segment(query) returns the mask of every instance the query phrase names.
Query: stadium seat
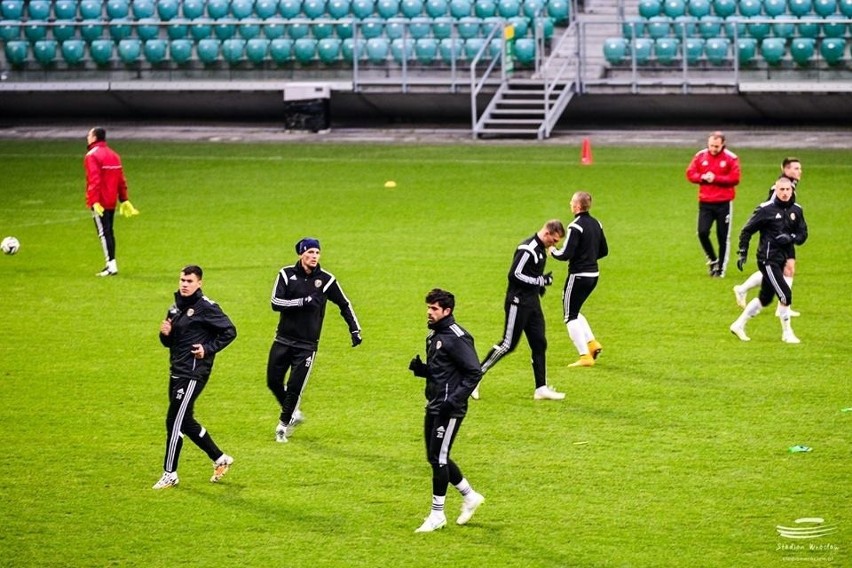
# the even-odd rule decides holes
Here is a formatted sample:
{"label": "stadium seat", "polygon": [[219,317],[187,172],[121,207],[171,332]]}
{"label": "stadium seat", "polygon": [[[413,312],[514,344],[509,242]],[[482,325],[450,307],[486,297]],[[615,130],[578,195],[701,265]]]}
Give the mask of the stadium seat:
{"label": "stadium seat", "polygon": [[20,20],[23,18],[24,8],[24,3],[20,0],[3,0],[0,3],[0,14],[4,19],[11,20]]}
{"label": "stadium seat", "polygon": [[[545,0],[523,0],[521,11],[522,15],[530,19],[545,13]],[[454,12],[452,15],[458,18]],[[460,0],[453,0],[454,3]]]}
{"label": "stadium seat", "polygon": [[346,22],[348,23],[336,24],[334,26],[336,36],[341,39],[352,38],[354,33],[353,24]]}
{"label": "stadium seat", "polygon": [[110,64],[112,59],[114,44],[112,40],[101,39],[90,42],[89,51],[91,59],[99,66],[106,66]]}
{"label": "stadium seat", "polygon": [[509,19],[508,23],[511,24],[514,30],[514,38],[516,39],[526,37],[528,32],[529,24],[529,20],[525,17],[521,16],[517,16]]}
{"label": "stadium seat", "polygon": [[655,56],[658,62],[665,65],[672,64],[677,59],[678,55],[679,41],[674,38],[660,38],[655,40],[654,51]]}
{"label": "stadium seat", "polygon": [[795,63],[800,66],[807,66],[811,64],[815,53],[815,40],[812,38],[803,38],[799,37],[794,39],[790,45],[790,54]]}
{"label": "stadium seat", "polygon": [[843,61],[844,52],[846,48],[846,43],[845,39],[837,38],[825,38],[820,43],[819,51],[823,58],[829,65],[833,66],[841,64]]}
{"label": "stadium seat", "polygon": [[290,62],[293,56],[293,40],[286,38],[278,38],[270,40],[269,52],[271,59],[278,65],[284,64]]}
{"label": "stadium seat", "polygon": [[157,0],[156,9],[157,14],[161,21],[170,21],[178,16],[180,11],[180,4],[178,0]]}
{"label": "stadium seat", "polygon": [[366,39],[370,39],[379,37],[383,35],[384,27],[384,20],[379,18],[371,17],[365,19],[360,27],[360,35]]}
{"label": "stadium seat", "polygon": [[325,39],[333,36],[335,30],[334,25],[328,22],[322,21],[320,23],[312,24],[310,25],[311,33],[312,37],[318,40]]}
{"label": "stadium seat", "polygon": [[765,16],[774,18],[785,15],[787,10],[787,4],[786,0],[764,0],[763,5]]}
{"label": "stadium seat", "polygon": [[671,30],[674,37],[682,40],[685,38],[698,35],[697,33],[698,27],[698,21],[693,16],[680,16],[674,20]]}
{"label": "stadium seat", "polygon": [[204,0],[182,0],[182,5],[181,12],[184,18],[191,20],[204,17]]}
{"label": "stadium seat", "polygon": [[562,23],[568,19],[570,12],[570,3],[566,0],[549,0],[547,4],[547,14],[551,17],[558,23]]}
{"label": "stadium seat", "polygon": [[837,0],[814,0],[813,7],[814,12],[818,15],[825,18],[826,17],[834,15],[837,11],[838,6],[837,4]]}
{"label": "stadium seat", "polygon": [[77,0],[58,0],[53,4],[54,17],[58,20],[74,20],[77,16]]}
{"label": "stadium seat", "polygon": [[[133,0],[131,7],[133,15],[137,19],[150,18],[154,17],[156,10],[153,0]],[[91,0],[84,0],[81,4],[81,14],[85,17],[91,17],[85,15],[83,12],[85,3]]]}
{"label": "stadium seat", "polygon": [[327,3],[327,12],[329,17],[339,19],[347,18],[349,16],[351,4],[350,4],[349,0],[332,0]]}
{"label": "stadium seat", "polygon": [[457,30],[460,38],[467,39],[477,37],[480,32],[480,19],[473,17],[467,16],[458,20]]}
{"label": "stadium seat", "polygon": [[262,32],[265,38],[272,40],[276,39],[281,38],[285,35],[286,29],[285,25],[283,23],[279,23],[267,23],[263,24],[262,28]]}
{"label": "stadium seat", "polygon": [[94,41],[103,37],[104,27],[102,20],[87,20],[83,21],[80,30],[81,37],[89,43]]}
{"label": "stadium seat", "polygon": [[712,8],[710,0],[689,0],[688,6],[687,10],[688,14],[696,18],[700,18],[706,16],[711,15]]}
{"label": "stadium seat", "polygon": [[106,12],[108,19],[122,19],[128,17],[130,10],[130,6],[128,0],[109,0],[106,4]]}
{"label": "stadium seat", "polygon": [[655,16],[648,20],[647,27],[647,32],[649,37],[656,39],[668,36],[671,30],[671,23],[668,17],[664,16]]}
{"label": "stadium seat", "polygon": [[307,24],[299,22],[295,22],[287,24],[287,32],[289,37],[295,41],[309,36],[310,28]]}
{"label": "stadium seat", "polygon": [[663,5],[663,15],[664,15],[672,19],[686,14],[686,4],[684,0],[664,0]]}
{"label": "stadium seat", "polygon": [[312,38],[304,37],[296,40],[295,39],[293,52],[297,62],[303,65],[307,65],[312,63],[316,57],[317,45],[317,41]]}
{"label": "stadium seat", "polygon": [[391,40],[403,37],[405,30],[405,26],[402,22],[398,21],[392,21],[394,22],[389,22],[385,25],[384,36]]}
{"label": "stadium seat", "polygon": [[28,57],[29,42],[20,40],[15,40],[5,43],[5,51],[7,62],[14,67],[21,67],[25,65]]}
{"label": "stadium seat", "polygon": [[499,0],[497,6],[497,13],[500,17],[507,18],[518,16],[520,14],[521,6],[519,0]]}
{"label": "stadium seat", "polygon": [[57,56],[58,44],[56,40],[39,40],[32,45],[34,59],[43,67],[48,67],[54,64]]}
{"label": "stadium seat", "polygon": [[725,18],[732,16],[737,12],[737,0],[713,0],[713,10],[716,15],[720,17]]}
{"label": "stadium seat", "polygon": [[622,37],[613,37],[605,39],[604,43],[604,56],[607,62],[611,65],[619,65],[623,63],[627,54],[627,41]]}
{"label": "stadium seat", "polygon": [[[424,7],[426,13],[429,17],[434,18],[449,15],[449,2],[446,0],[426,0]],[[387,0],[379,0],[383,2]]]}
{"label": "stadium seat", "polygon": [[118,42],[124,39],[131,37],[133,33],[133,31],[130,20],[123,18],[110,20],[107,26],[109,34],[111,38],[114,42]]}
{"label": "stadium seat", "polygon": [[137,63],[141,57],[142,45],[141,40],[134,38],[127,38],[118,42],[117,49],[118,56],[122,63],[129,65]]}
{"label": "stadium seat", "polygon": [[421,16],[424,10],[423,0],[402,0],[400,7],[400,11],[403,16],[407,18],[413,18]]}
{"label": "stadium seat", "polygon": [[542,33],[542,37],[546,40],[550,40],[553,36],[555,29],[554,21],[551,17],[543,16],[536,19],[534,23],[536,27],[536,29],[540,29]]}
{"label": "stadium seat", "polygon": [[390,49],[390,47],[386,39],[382,37],[377,37],[366,40],[366,47],[367,57],[371,63],[377,64],[381,64],[386,62]]}
{"label": "stadium seat", "polygon": [[66,64],[74,66],[81,64],[85,55],[85,42],[79,39],[70,39],[61,43],[61,53]]}
{"label": "stadium seat", "polygon": [[366,60],[367,56],[366,45],[366,40],[362,39],[347,38],[342,41],[341,48],[341,55],[343,60],[347,62],[354,63],[356,57],[359,61]]}
{"label": "stadium seat", "polygon": [[771,31],[771,26],[769,22],[759,16],[754,18],[755,21],[750,21],[746,23],[746,30],[748,35],[758,40],[762,40],[768,37]]}
{"label": "stadium seat", "polygon": [[706,40],[705,47],[705,53],[708,61],[714,65],[722,65],[727,62],[730,43],[729,38],[716,37],[718,38],[711,38]]}
{"label": "stadium seat", "polygon": [[740,0],[738,6],[739,14],[744,17],[750,18],[760,16],[762,11],[762,0]]}
{"label": "stadium seat", "polygon": [[788,0],[788,8],[790,13],[795,16],[800,17],[811,15],[813,5],[812,0]]}
{"label": "stadium seat", "polygon": [[230,9],[230,4],[229,0],[207,0],[206,10],[207,16],[215,20],[227,17]]}
{"label": "stadium seat", "polygon": [[[476,0],[474,7],[474,14],[478,17],[483,18],[492,17],[497,14],[497,4],[496,0]],[[553,3],[561,2],[564,3],[564,0],[553,0]]]}
{"label": "stadium seat", "polygon": [[[260,19],[266,19],[275,16],[278,11],[278,0],[258,0],[254,6],[256,16]],[[343,2],[343,0],[334,0],[334,3],[339,4],[345,4],[348,12],[348,3]],[[332,17],[337,17],[339,16],[332,15]]]}
{"label": "stadium seat", "polygon": [[738,60],[740,65],[743,66],[749,65],[753,63],[756,55],[757,47],[757,40],[753,38],[741,38],[736,41],[737,48]]}
{"label": "stadium seat", "polygon": [[483,36],[488,36],[493,30],[497,30],[495,33],[497,36],[502,37],[501,31],[504,20],[498,16],[491,16],[483,19],[481,29]]}
{"label": "stadium seat", "polygon": [[230,7],[231,16],[239,20],[252,17],[254,12],[254,0],[233,0]]}
{"label": "stadium seat", "polygon": [[628,39],[632,39],[642,37],[645,35],[646,21],[642,18],[626,18],[622,25],[622,35]]}
{"label": "stadium seat", "polygon": [[208,18],[202,17],[191,21],[189,29],[191,37],[197,42],[202,39],[209,38],[212,34],[212,28],[213,22]]}
{"label": "stadium seat", "polygon": [[410,39],[397,38],[390,42],[390,49],[393,59],[400,64],[415,59],[414,45],[414,41]]}
{"label": "stadium seat", "polygon": [[760,48],[760,52],[763,59],[770,65],[775,66],[780,65],[786,51],[786,41],[781,38],[766,38],[761,41]]}
{"label": "stadium seat", "polygon": [[231,38],[223,41],[222,44],[222,55],[224,60],[230,65],[237,65],[243,61],[245,52],[246,43],[244,39],[238,38]]}
{"label": "stadium seat", "polygon": [[334,65],[340,60],[341,50],[341,40],[337,38],[326,38],[319,41],[317,45],[317,52],[321,62],[327,65]]}
{"label": "stadium seat", "polygon": [[705,40],[702,38],[690,37],[685,40],[684,49],[686,55],[687,61],[689,65],[694,65],[699,62],[704,52]]}
{"label": "stadium seat", "polygon": [[430,20],[426,18],[417,18],[410,21],[409,28],[409,34],[414,40],[431,36],[431,29]]}
{"label": "stadium seat", "polygon": [[798,36],[802,37],[815,38],[819,35],[820,27],[816,20],[811,19],[808,21],[801,22],[796,24],[796,29]]}
{"label": "stadium seat", "polygon": [[699,33],[702,38],[706,39],[721,36],[722,20],[719,16],[705,16],[700,19],[698,25]]}
{"label": "stadium seat", "polygon": [[169,44],[169,57],[175,64],[182,65],[190,61],[192,54],[193,42],[188,39],[174,39]]}
{"label": "stadium seat", "polygon": [[653,17],[661,15],[663,6],[661,0],[639,0],[638,7],[638,11],[640,16],[645,19],[649,19]]}
{"label": "stadium seat", "polygon": [[455,38],[445,38],[438,41],[439,53],[443,62],[449,65],[454,61],[458,62],[463,57],[463,42],[462,42]]}
{"label": "stadium seat", "polygon": [[159,34],[159,28],[158,21],[153,18],[143,18],[138,21],[139,24],[136,28],[136,33],[138,38],[144,41],[157,38]]}
{"label": "stadium seat", "polygon": [[515,40],[515,58],[517,62],[523,65],[530,65],[535,59],[535,41],[532,39],[526,38],[523,38]]}
{"label": "stadium seat", "polygon": [[385,19],[395,18],[399,16],[400,12],[400,0],[378,0],[375,5],[375,12],[381,17]]}
{"label": "stadium seat", "polygon": [[739,38],[748,36],[745,22],[737,16],[733,16],[725,19],[723,26],[725,30],[725,34],[732,42]]}
{"label": "stadium seat", "polygon": [[776,37],[788,39],[792,38],[795,34],[795,26],[793,22],[789,21],[782,21],[778,20],[772,24],[772,34]]}
{"label": "stadium seat", "polygon": [[[473,5],[471,0],[450,0],[449,6],[450,14],[453,18],[460,19],[466,17],[470,17],[473,13]],[[544,0],[525,0],[531,2],[539,2],[543,5]]]}
{"label": "stadium seat", "polygon": [[198,58],[204,65],[210,65],[216,63],[219,59],[221,44],[220,40],[212,38],[205,38],[197,42],[196,49]]}
{"label": "stadium seat", "polygon": [[839,0],[839,9],[841,14],[848,18],[852,18],[852,0]]}
{"label": "stadium seat", "polygon": [[351,4],[351,11],[353,16],[360,19],[364,19],[372,15],[375,9],[375,4],[374,0],[353,0]]}
{"label": "stadium seat", "polygon": [[73,21],[67,20],[57,20],[51,28],[53,38],[60,42],[75,38],[77,34],[77,27]]}
{"label": "stadium seat", "polygon": [[154,64],[162,63],[166,59],[167,43],[164,39],[154,38],[144,42],[143,51],[145,58],[149,63]]}
{"label": "stadium seat", "polygon": [[33,20],[48,20],[50,17],[51,7],[50,2],[43,0],[30,0],[27,6],[28,19]]}
{"label": "stadium seat", "polygon": [[21,35],[20,21],[4,20],[0,22],[0,41],[5,42],[13,41],[19,39]]}
{"label": "stadium seat", "polygon": [[239,36],[243,39],[249,40],[251,39],[258,38],[261,34],[261,26],[258,24],[238,23],[237,28]]}
{"label": "stadium seat", "polygon": [[646,65],[649,61],[651,56],[654,40],[647,38],[636,38],[631,42],[630,47],[631,61],[635,60],[638,65]]}
{"label": "stadium seat", "polygon": [[312,19],[318,18],[325,14],[325,0],[304,0],[301,9],[305,17]]}
{"label": "stadium seat", "polygon": [[301,13],[301,2],[298,0],[280,0],[278,7],[278,10],[282,18],[289,19],[297,18]]}
{"label": "stadium seat", "polygon": [[246,41],[246,57],[253,65],[262,65],[266,59],[269,49],[270,40],[263,38],[253,38]]}
{"label": "stadium seat", "polygon": [[822,26],[822,32],[825,37],[834,38],[843,38],[846,34],[847,24],[842,21],[846,19],[843,15],[833,15],[824,19]]}
{"label": "stadium seat", "polygon": [[33,43],[40,40],[46,39],[48,26],[47,27],[47,22],[38,20],[31,20],[24,23],[23,30],[24,36],[29,42]]}
{"label": "stadium seat", "polygon": [[[473,60],[479,52],[485,48],[486,46],[484,38],[478,37],[480,38],[470,38],[465,41],[464,48],[465,58],[468,60]],[[483,58],[488,58],[488,49],[484,50]]]}

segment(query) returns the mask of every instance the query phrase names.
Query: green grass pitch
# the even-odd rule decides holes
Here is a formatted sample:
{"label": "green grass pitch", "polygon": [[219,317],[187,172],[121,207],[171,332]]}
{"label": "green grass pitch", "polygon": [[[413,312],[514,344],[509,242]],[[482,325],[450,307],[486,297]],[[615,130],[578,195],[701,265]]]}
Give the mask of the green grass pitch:
{"label": "green grass pitch", "polygon": [[[849,566],[852,513],[850,494],[850,341],[852,337],[852,272],[848,261],[852,168],[849,151],[740,150],[744,174],[735,205],[735,239],[752,208],[764,198],[785,154],[798,153],[805,171],[799,191],[811,237],[800,250],[793,306],[803,314],[792,323],[802,345],[784,345],[772,307],[749,324],[750,343],[739,342],[726,329],[739,313],[730,287],[754,269],[755,239],[744,275],[731,264],[726,279],[709,279],[696,235],[696,190],[683,176],[695,148],[595,148],[595,165],[581,167],[576,147],[501,145],[419,146],[111,142],[122,155],[138,217],[116,220],[120,276],[97,280],[103,260],[84,200],[81,141],[0,141],[0,236],[15,235],[23,245],[17,256],[0,257],[0,448],[0,566],[503,567],[759,567],[818,562],[820,566]],[[535,402],[527,343],[489,372],[455,444],[454,457],[486,502],[465,528],[453,524],[461,499],[452,487],[446,503],[450,526],[436,534],[414,535],[430,504],[430,471],[422,447],[422,383],[407,371],[408,359],[425,348],[425,292],[438,285],[456,293],[458,321],[474,334],[480,358],[502,333],[505,279],[514,247],[550,217],[570,220],[569,196],[580,188],[594,194],[593,214],[603,222],[612,252],[601,264],[601,282],[583,310],[605,350],[594,369],[568,369],[577,356],[561,323],[560,296],[566,265],[549,261],[558,282],[544,298],[549,340],[548,381],[568,395],[564,402]],[[232,316],[240,336],[219,357],[211,381],[195,408],[198,418],[237,463],[220,484],[210,484],[211,464],[190,442],[183,446],[179,487],[157,493],[150,488],[162,472],[168,353],[157,341],[158,326],[177,286],[180,267],[191,262],[205,268],[204,291]],[[265,362],[277,319],[268,303],[277,269],[295,261],[294,242],[309,234],[322,240],[322,265],[339,278],[363,326],[364,345],[352,350],[343,320],[329,309],[317,362],[302,404],[308,420],[286,446],[273,443],[276,406],[265,385]],[[780,538],[775,527],[818,516],[837,531],[809,542]],[[812,453],[789,454],[796,443],[813,447]]]}

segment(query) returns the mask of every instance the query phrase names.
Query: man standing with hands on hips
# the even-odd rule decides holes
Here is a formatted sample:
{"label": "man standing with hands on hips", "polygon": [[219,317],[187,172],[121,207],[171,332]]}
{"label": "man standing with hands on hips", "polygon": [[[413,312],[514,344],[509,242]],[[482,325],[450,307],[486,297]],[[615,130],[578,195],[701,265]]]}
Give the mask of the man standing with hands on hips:
{"label": "man standing with hands on hips", "polygon": [[[686,176],[689,181],[699,186],[699,199],[698,237],[707,259],[708,272],[711,277],[724,277],[728,261],[730,245],[730,230],[732,219],[732,205],[736,192],[736,187],[740,181],[740,170],[739,157],[725,147],[725,136],[720,130],[710,134],[706,148],[696,153],[686,171]],[[718,256],[710,239],[710,229],[715,222],[718,245]]]}
{"label": "man standing with hands on hips", "polygon": [[113,228],[116,206],[118,205],[120,213],[126,217],[136,215],[140,212],[129,202],[127,185],[119,155],[106,145],[106,130],[98,126],[90,130],[87,135],[88,150],[84,159],[87,183],[86,190],[86,205],[92,212],[95,224],[105,257],[106,266],[95,275],[103,277],[116,275],[118,271],[116,257],[116,246]]}

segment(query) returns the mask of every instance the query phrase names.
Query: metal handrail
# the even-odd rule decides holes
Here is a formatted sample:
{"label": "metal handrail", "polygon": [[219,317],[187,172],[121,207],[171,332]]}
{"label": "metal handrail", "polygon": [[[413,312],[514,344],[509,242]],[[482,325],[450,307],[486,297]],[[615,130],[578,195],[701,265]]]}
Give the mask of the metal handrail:
{"label": "metal handrail", "polygon": [[[494,68],[498,60],[497,58],[492,58],[490,63],[485,70],[481,78],[477,82],[476,75],[477,64],[483,59],[485,53],[490,47],[491,42],[499,31],[501,39],[505,37],[506,24],[504,20],[499,27],[494,26],[489,34],[486,38],[483,45],[472,60],[470,66],[470,86],[471,108],[472,132],[473,138],[476,139],[478,132],[477,126],[478,122],[477,101],[477,97],[484,87]],[[506,63],[507,57],[506,42],[502,40],[501,45],[500,70],[500,83],[501,87],[507,83]]]}

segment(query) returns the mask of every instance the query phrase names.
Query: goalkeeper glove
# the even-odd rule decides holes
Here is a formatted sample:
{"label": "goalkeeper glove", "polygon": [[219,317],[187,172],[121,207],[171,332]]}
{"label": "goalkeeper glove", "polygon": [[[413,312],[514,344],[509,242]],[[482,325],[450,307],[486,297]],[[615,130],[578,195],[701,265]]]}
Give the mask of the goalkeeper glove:
{"label": "goalkeeper glove", "polygon": [[740,252],[738,255],[737,263],[736,263],[738,270],[742,272],[745,264],[747,260],[747,254],[744,252]]}
{"label": "goalkeeper glove", "polygon": [[130,217],[139,214],[139,212],[132,204],[129,200],[128,200],[121,203],[119,207],[119,211],[122,216],[126,217]]}
{"label": "goalkeeper glove", "polygon": [[100,203],[96,202],[92,205],[92,210],[100,217],[102,217],[104,213],[104,208]]}
{"label": "goalkeeper glove", "polygon": [[552,272],[548,272],[548,273],[542,276],[540,282],[542,287],[543,286],[548,286],[552,285],[553,281],[553,279]]}
{"label": "goalkeeper glove", "polygon": [[423,362],[418,354],[410,361],[409,368],[413,373],[417,377],[427,377],[428,373],[428,369],[427,365]]}

